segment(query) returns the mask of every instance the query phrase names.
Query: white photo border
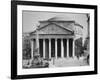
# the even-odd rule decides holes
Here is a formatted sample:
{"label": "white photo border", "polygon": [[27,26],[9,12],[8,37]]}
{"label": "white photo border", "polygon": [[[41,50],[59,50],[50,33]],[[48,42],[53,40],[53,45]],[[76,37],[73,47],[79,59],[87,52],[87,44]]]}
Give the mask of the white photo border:
{"label": "white photo border", "polygon": [[[94,42],[94,9],[87,9],[73,8],[69,8],[65,7],[67,8],[59,7],[52,7],[42,6],[38,6],[22,5],[18,5],[17,8],[17,75],[23,75],[36,74],[40,74],[55,73],[62,73],[67,72],[65,73],[70,72],[75,72],[90,71],[94,71],[94,45],[95,47]],[[71,67],[55,68],[45,68],[37,69],[39,68],[29,69],[23,69],[22,66],[22,10],[26,10],[29,11],[27,10],[31,11],[29,10],[34,11],[47,11],[60,12],[64,12],[79,13],[89,13],[90,15],[90,54],[91,52],[90,57],[90,66],[83,66]]]}

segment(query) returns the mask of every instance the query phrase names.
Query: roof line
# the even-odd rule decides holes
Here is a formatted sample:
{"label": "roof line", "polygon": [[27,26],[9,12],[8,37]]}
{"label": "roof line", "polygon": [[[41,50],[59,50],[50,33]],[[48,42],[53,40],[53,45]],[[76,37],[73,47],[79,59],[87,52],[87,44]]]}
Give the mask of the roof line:
{"label": "roof line", "polygon": [[73,31],[69,29],[61,26],[62,25],[55,24],[57,23],[52,22],[52,23],[65,29],[72,32]]}
{"label": "roof line", "polygon": [[82,29],[83,27],[83,26],[75,22],[75,25],[80,26]]}
{"label": "roof line", "polygon": [[[37,28],[37,30],[39,30],[51,24],[51,23],[56,25],[60,27],[69,31],[71,32],[73,31],[69,29],[61,26],[62,25],[59,25],[53,22],[51,22],[46,25],[42,27]],[[35,30],[36,31],[31,32],[31,34],[37,31]]]}
{"label": "roof line", "polygon": [[[48,23],[48,24],[42,27],[38,27],[37,30],[41,30],[40,29],[45,27],[49,25],[51,23]],[[36,32],[36,31],[35,29],[32,33]]]}

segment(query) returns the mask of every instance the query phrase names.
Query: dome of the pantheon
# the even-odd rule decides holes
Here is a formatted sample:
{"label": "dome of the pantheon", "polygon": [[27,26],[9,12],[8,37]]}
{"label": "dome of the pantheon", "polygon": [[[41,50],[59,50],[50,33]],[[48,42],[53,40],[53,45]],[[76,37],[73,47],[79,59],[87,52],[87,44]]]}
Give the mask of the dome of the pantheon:
{"label": "dome of the pantheon", "polygon": [[57,17],[53,17],[49,19],[47,20],[49,21],[75,21],[73,19],[68,16],[55,16]]}

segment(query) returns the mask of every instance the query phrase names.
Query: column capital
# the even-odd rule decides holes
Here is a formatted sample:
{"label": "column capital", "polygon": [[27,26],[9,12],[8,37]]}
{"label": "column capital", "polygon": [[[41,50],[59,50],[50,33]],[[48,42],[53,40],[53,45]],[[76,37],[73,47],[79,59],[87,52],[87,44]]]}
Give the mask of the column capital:
{"label": "column capital", "polygon": [[55,41],[57,41],[57,38],[55,38]]}
{"label": "column capital", "polygon": [[48,39],[51,41],[51,38]]}
{"label": "column capital", "polygon": [[62,41],[64,38],[61,38]]}

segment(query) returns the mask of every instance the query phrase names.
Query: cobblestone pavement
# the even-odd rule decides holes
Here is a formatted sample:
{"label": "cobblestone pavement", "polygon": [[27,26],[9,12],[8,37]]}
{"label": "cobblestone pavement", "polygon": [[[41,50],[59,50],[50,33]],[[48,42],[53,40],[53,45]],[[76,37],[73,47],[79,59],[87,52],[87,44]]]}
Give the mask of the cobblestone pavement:
{"label": "cobblestone pavement", "polygon": [[49,67],[60,67],[73,66],[84,66],[88,65],[85,59],[83,58],[85,57],[80,57],[79,59],[75,57],[76,58],[65,58],[61,59],[63,58],[56,59],[52,59],[49,63]]}

